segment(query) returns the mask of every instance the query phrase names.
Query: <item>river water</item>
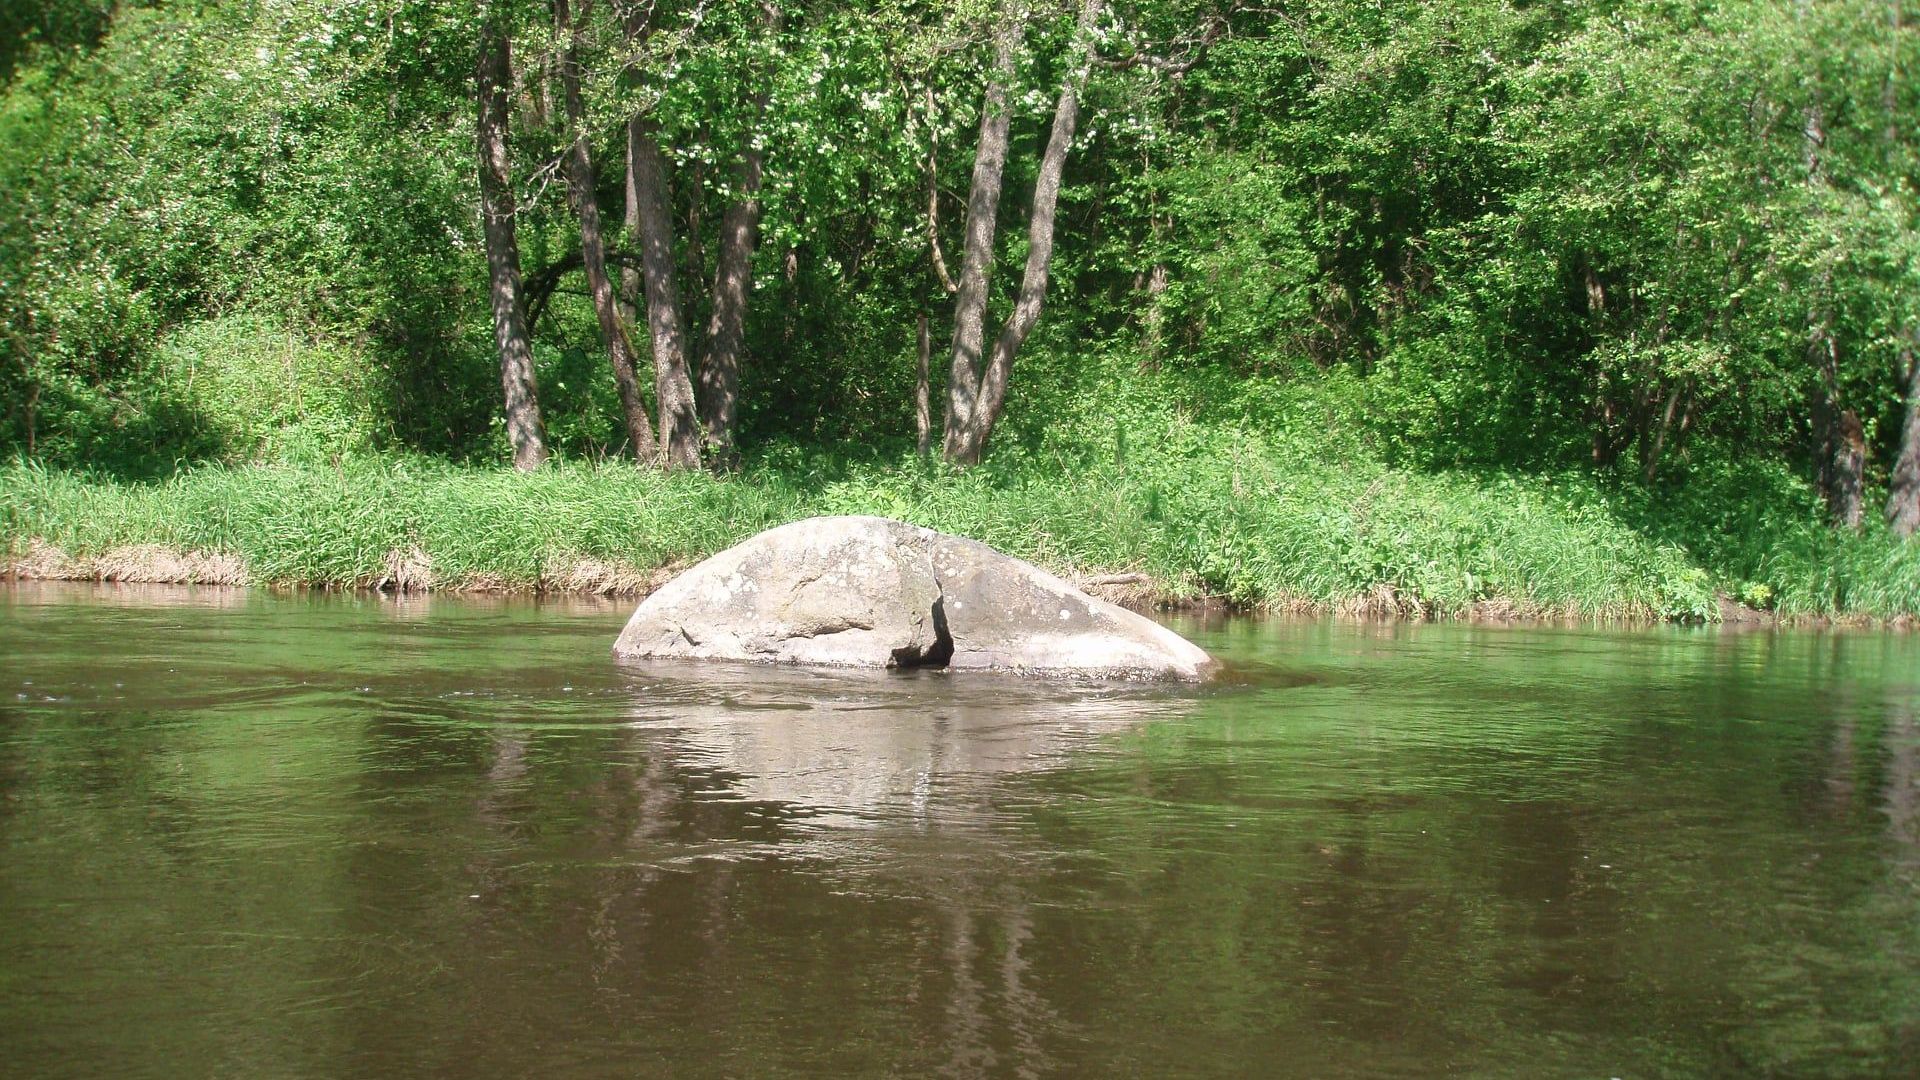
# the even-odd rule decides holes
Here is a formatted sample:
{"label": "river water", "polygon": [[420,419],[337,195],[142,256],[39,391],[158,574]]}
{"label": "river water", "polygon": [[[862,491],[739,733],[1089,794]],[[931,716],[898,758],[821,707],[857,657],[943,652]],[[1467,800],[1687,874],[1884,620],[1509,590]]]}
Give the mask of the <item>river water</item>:
{"label": "river water", "polygon": [[608,649],[630,606],[23,584],[0,587],[0,1070],[9,1076],[479,1077],[772,1076],[1884,1076],[1920,1071],[1920,637],[1892,634],[1559,629],[1242,620],[1174,624],[1229,664],[1229,677],[1206,689],[614,662]]}

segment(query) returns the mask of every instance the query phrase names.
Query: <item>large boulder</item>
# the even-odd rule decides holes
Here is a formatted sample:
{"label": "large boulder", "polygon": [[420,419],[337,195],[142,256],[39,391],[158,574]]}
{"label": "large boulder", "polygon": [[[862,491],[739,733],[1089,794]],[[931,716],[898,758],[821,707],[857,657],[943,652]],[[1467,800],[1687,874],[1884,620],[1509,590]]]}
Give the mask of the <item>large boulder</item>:
{"label": "large boulder", "polygon": [[822,517],[770,529],[689,569],[643,601],[616,642],[615,655],[872,667],[885,666],[1007,671],[1061,676],[1202,679],[1217,666],[1203,650],[1145,617],[1093,598],[1054,576],[974,541],[879,517]]}

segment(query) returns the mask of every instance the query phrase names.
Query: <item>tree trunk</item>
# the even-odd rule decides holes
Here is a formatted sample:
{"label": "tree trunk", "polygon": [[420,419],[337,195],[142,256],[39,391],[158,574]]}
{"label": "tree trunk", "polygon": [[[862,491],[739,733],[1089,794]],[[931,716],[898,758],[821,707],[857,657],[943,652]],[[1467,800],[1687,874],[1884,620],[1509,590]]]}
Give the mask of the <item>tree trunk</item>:
{"label": "tree trunk", "polygon": [[1883,89],[1883,106],[1886,116],[1884,135],[1889,145],[1896,145],[1901,141],[1902,127],[1902,115],[1899,108],[1899,62],[1903,28],[1902,8],[1905,0],[1887,0],[1889,40],[1893,54]]}
{"label": "tree trunk", "polygon": [[[1836,522],[1842,518],[1840,475],[1836,468],[1845,450],[1842,429],[1844,410],[1841,404],[1838,376],[1838,344],[1832,332],[1830,318],[1823,305],[1809,317],[1807,357],[1817,376],[1812,412],[1813,437],[1815,441],[1816,486]],[[1819,287],[1821,296],[1827,295],[1831,287],[1830,279],[1823,274]]]}
{"label": "tree trunk", "polygon": [[1094,28],[1102,0],[1083,0],[1077,29],[1073,64],[1060,93],[1049,138],[1042,156],[1030,213],[1028,258],[1013,311],[998,336],[966,424],[959,451],[948,455],[960,465],[978,462],[1003,407],[1011,365],[1040,316],[1048,283],[1054,236],[1057,204],[1065,163],[1077,123],[1080,93],[1090,68]]}
{"label": "tree trunk", "polygon": [[[29,383],[24,408],[26,447],[27,457],[32,458],[37,452],[37,409],[41,391],[41,384],[35,379]],[[516,444],[516,468],[529,469],[537,466],[540,459],[536,458],[529,465],[521,465]],[[533,430],[538,434],[538,416],[535,412]]]}
{"label": "tree trunk", "polygon": [[[1143,371],[1156,370],[1164,349],[1165,326],[1165,296],[1170,284],[1170,269],[1164,261],[1156,261],[1151,267],[1145,281],[1142,343],[1143,353],[1140,366]],[[1154,231],[1159,232],[1157,219]]]}
{"label": "tree trunk", "polygon": [[[1852,411],[1842,407],[1838,367],[1838,347],[1828,306],[1832,292],[1831,271],[1822,272],[1816,290],[1818,307],[1810,314],[1807,354],[1820,379],[1813,413],[1816,463],[1816,485],[1836,526],[1858,527],[1860,498],[1853,452],[1846,425],[1850,420],[1857,429],[1859,421]],[[1812,214],[1824,218],[1823,200],[1828,184],[1822,154],[1826,138],[1823,102],[1816,87],[1813,99],[1803,112],[1802,149],[1806,184],[1816,202]],[[1796,13],[1803,22],[1810,14],[1812,0],[1799,0]]]}
{"label": "tree trunk", "polygon": [[1686,386],[1684,382],[1674,386],[1667,396],[1658,425],[1650,442],[1644,442],[1642,480],[1643,484],[1651,486],[1657,478],[1660,461],[1676,416],[1676,411]]}
{"label": "tree trunk", "polygon": [[1888,498],[1885,512],[1888,525],[1897,536],[1911,539],[1920,529],[1920,357],[1910,345],[1903,355],[1907,368],[1908,389],[1905,417],[1898,454],[1890,477]]}
{"label": "tree trunk", "polygon": [[751,265],[760,210],[757,194],[762,174],[762,152],[755,147],[745,152],[740,167],[738,199],[727,208],[722,219],[709,325],[709,346],[700,370],[700,394],[706,442],[714,469],[730,470],[737,467],[735,440],[740,365],[744,348],[746,314],[751,283]]}
{"label": "tree trunk", "polygon": [[537,468],[546,459],[524,303],[515,227],[516,212],[507,153],[508,113],[507,87],[510,80],[510,44],[505,32],[488,11],[483,28],[476,74],[478,174],[490,284],[490,301],[501,370],[507,432],[517,470]]}
{"label": "tree trunk", "polygon": [[607,270],[601,220],[597,203],[595,177],[590,158],[577,52],[578,30],[570,14],[568,0],[554,0],[557,31],[565,42],[559,62],[570,144],[566,164],[567,183],[580,225],[583,268],[603,341],[616,377],[628,436],[638,461],[650,463],[658,457],[658,449],[637,380],[635,356]]}
{"label": "tree trunk", "polygon": [[918,357],[915,396],[917,451],[920,457],[925,458],[929,454],[931,437],[930,384],[931,336],[928,317],[923,311],[918,317]]}
{"label": "tree trunk", "polygon": [[[704,324],[702,303],[710,298],[699,291],[699,286],[708,280],[704,247],[704,211],[707,200],[705,162],[695,156],[686,172],[681,194],[686,198],[685,238],[678,272],[680,279],[695,283],[694,288],[684,298],[683,320],[689,328],[686,348],[689,373],[699,370],[701,359],[699,353],[704,341],[693,328]],[[712,137],[709,131],[703,130],[694,137],[694,141],[704,145]],[[670,207],[672,193],[663,185],[664,197]]]}
{"label": "tree trunk", "polygon": [[[730,471],[738,466],[735,442],[739,380],[756,231],[760,215],[758,192],[762,181],[763,153],[750,133],[739,164],[735,197],[721,217],[715,275],[712,290],[707,352],[700,367],[700,404],[710,465],[717,471]],[[765,18],[770,29],[778,30],[778,9],[769,7]],[[767,98],[763,91],[755,100],[756,117],[764,112]]]}
{"label": "tree trunk", "polygon": [[931,263],[942,289],[949,295],[958,293],[958,286],[949,273],[940,242],[938,168],[939,136],[933,94],[930,86],[925,92],[926,110],[926,122],[929,138],[929,149],[925,166],[927,189],[926,232]]}
{"label": "tree trunk", "polygon": [[1832,512],[1834,524],[1838,527],[1857,531],[1862,525],[1865,446],[1863,427],[1853,409],[1841,410],[1837,431],[1836,446],[1832,470],[1833,480]]}
{"label": "tree trunk", "polygon": [[660,151],[649,121],[636,116],[629,124],[628,131],[633,183],[637,195],[639,231],[637,235],[653,356],[662,436],[666,448],[665,464],[671,469],[699,467],[699,443],[693,393],[674,265],[672,228],[665,199],[666,185]]}
{"label": "tree trunk", "polygon": [[[1885,517],[1890,530],[1897,536],[1911,539],[1920,529],[1920,347],[1920,332],[1909,325],[1909,344],[1901,352],[1908,384],[1905,415],[1898,450],[1890,475]],[[1883,102],[1887,117],[1885,136],[1890,146],[1899,146],[1904,129],[1900,123],[1898,49],[1903,33],[1902,0],[1888,0],[1890,38],[1895,48],[1895,61],[1889,70],[1883,93]]]}
{"label": "tree trunk", "polygon": [[944,430],[944,456],[957,462],[963,453],[981,378],[989,279],[1003,174],[1008,148],[1010,117],[1007,96],[1013,73],[1014,50],[1021,33],[1013,14],[1007,14],[995,38],[995,57],[985,92],[968,204],[962,268],[956,294],[951,366]]}
{"label": "tree trunk", "polygon": [[[640,122],[639,116],[629,119],[629,128],[624,155],[626,168],[624,188],[624,209],[622,223],[625,234],[637,248],[641,229],[639,197],[636,181],[632,125]],[[642,270],[638,265],[623,265],[621,269],[620,299],[623,314],[631,325],[638,325],[641,318]]]}
{"label": "tree trunk", "polygon": [[[667,206],[667,185],[662,157],[650,119],[636,114],[627,123],[627,155],[626,224],[641,256],[640,284],[644,294],[653,360],[664,466],[670,470],[699,467],[699,435],[680,295],[675,276],[673,232]],[[643,41],[649,31],[650,8],[635,5],[624,11],[624,29],[629,45]]]}

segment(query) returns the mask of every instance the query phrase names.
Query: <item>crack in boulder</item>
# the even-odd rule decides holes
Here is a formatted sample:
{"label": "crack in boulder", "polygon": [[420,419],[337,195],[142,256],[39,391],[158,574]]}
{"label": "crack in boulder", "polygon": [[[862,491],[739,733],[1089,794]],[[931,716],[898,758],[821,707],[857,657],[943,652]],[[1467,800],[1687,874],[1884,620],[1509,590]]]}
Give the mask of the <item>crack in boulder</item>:
{"label": "crack in boulder", "polygon": [[954,642],[944,612],[944,594],[935,600],[930,610],[930,618],[936,639],[928,646],[912,644],[892,649],[887,666],[897,669],[943,669],[947,667],[954,653]]}
{"label": "crack in boulder", "polygon": [[1151,620],[1097,599],[1044,571],[974,541],[879,517],[837,517],[802,520],[764,532],[695,566],[642,601],[614,648],[623,657],[673,657],[903,669],[996,670],[1064,676],[1204,678],[1216,665],[1203,651]]}

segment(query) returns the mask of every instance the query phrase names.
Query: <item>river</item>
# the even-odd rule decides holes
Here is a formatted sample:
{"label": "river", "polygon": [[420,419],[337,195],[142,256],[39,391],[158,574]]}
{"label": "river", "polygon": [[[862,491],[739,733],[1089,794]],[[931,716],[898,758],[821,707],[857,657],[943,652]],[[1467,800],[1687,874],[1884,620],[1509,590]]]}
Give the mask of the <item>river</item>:
{"label": "river", "polygon": [[615,662],[609,646],[632,605],[17,583],[0,587],[0,1061],[9,1077],[1430,1076],[1913,1075],[1920,1061],[1920,637],[1904,634],[1535,628],[1284,620],[1173,621],[1230,669],[1210,687],[1090,685],[932,672],[873,674]]}

